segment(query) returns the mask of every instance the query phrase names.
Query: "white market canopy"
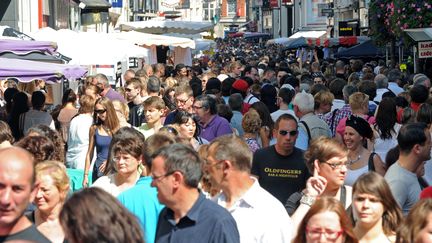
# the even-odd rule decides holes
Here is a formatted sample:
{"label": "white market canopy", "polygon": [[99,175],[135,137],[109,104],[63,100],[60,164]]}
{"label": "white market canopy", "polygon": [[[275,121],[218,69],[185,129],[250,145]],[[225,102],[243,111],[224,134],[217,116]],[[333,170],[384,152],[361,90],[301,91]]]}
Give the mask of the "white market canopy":
{"label": "white market canopy", "polygon": [[293,38],[305,37],[306,38],[320,38],[326,35],[326,31],[299,31],[288,37],[292,39]]}
{"label": "white market canopy", "polygon": [[123,31],[133,30],[146,33],[157,34],[175,33],[188,34],[196,34],[207,31],[213,29],[214,25],[212,22],[204,21],[183,21],[161,20],[149,20],[147,21],[143,21],[127,22],[120,25],[120,29]]}
{"label": "white market canopy", "polygon": [[116,39],[128,41],[133,42],[134,44],[147,46],[158,45],[171,46],[175,47],[188,48],[195,49],[195,43],[193,40],[186,38],[175,37],[160,35],[148,34],[135,31],[125,31],[117,33],[110,33],[109,35]]}
{"label": "white market canopy", "polygon": [[71,58],[70,64],[84,65],[107,64],[116,63],[120,61],[126,60],[130,57],[148,57],[148,49],[137,46],[130,42],[113,38],[106,33],[76,32],[68,29],[56,30],[46,27],[29,34],[30,35],[37,40],[52,41],[56,42],[58,47],[57,51]]}

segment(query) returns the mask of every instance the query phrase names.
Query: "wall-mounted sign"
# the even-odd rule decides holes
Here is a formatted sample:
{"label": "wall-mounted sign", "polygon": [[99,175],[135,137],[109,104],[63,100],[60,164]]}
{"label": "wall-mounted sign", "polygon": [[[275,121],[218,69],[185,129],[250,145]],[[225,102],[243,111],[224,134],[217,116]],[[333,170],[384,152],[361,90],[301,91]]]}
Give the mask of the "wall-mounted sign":
{"label": "wall-mounted sign", "polygon": [[353,33],[353,27],[348,25],[348,22],[346,21],[340,21],[339,24],[339,36],[351,36],[355,35]]}
{"label": "wall-mounted sign", "polygon": [[432,41],[427,41],[429,42],[419,42],[418,44],[419,54],[419,58],[432,58]]}

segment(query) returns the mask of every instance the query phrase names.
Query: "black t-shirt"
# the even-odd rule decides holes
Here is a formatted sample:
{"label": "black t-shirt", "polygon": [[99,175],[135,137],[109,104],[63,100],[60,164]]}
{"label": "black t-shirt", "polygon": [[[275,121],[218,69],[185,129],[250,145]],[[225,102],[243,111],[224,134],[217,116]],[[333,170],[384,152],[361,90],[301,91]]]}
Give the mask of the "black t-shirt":
{"label": "black t-shirt", "polygon": [[144,109],[142,105],[137,105],[132,102],[130,102],[128,103],[129,111],[129,121],[128,121],[132,126],[137,127],[141,126],[141,124],[145,122],[144,111]]}
{"label": "black t-shirt", "polygon": [[254,153],[252,167],[252,174],[258,176],[260,185],[278,199],[283,204],[285,204],[289,196],[293,193],[303,190],[306,186],[306,182],[310,175],[306,166],[303,155],[303,151],[297,148],[294,148],[293,153],[288,156],[284,156],[277,153],[274,145],[272,146],[258,150]]}
{"label": "black t-shirt", "polygon": [[34,224],[31,225],[31,226],[21,231],[11,235],[4,236],[0,236],[0,242],[4,242],[16,240],[26,241],[31,242],[44,243],[48,243],[52,242],[38,231]]}

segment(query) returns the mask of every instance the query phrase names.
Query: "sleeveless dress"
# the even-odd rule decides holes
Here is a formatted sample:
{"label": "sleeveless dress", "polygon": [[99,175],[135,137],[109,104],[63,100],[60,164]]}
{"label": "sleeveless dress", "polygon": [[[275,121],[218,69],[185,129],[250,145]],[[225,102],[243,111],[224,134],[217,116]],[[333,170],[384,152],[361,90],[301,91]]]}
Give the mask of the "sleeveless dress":
{"label": "sleeveless dress", "polygon": [[95,137],[96,157],[95,164],[93,170],[92,179],[93,182],[104,174],[100,171],[99,168],[106,159],[107,161],[109,151],[109,147],[112,137],[108,135],[100,135],[97,128],[95,130]]}

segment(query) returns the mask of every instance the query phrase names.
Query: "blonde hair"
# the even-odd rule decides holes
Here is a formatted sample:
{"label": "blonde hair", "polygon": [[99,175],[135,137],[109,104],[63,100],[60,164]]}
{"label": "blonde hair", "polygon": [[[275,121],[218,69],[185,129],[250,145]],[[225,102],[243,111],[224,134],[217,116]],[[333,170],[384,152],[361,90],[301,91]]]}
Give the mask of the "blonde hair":
{"label": "blonde hair", "polygon": [[360,110],[366,107],[368,107],[369,100],[369,96],[361,92],[356,92],[349,96],[349,104],[352,110]]}
{"label": "blonde hair", "polygon": [[112,101],[115,111],[121,113],[126,119],[127,120],[129,116],[129,108],[127,104],[122,102],[118,100],[114,100]]}
{"label": "blonde hair", "polygon": [[321,91],[320,91],[314,96],[314,100],[316,104],[332,104],[333,100],[334,100],[334,96],[330,91],[322,90]]}
{"label": "blonde hair", "polygon": [[42,176],[46,175],[51,177],[50,178],[53,180],[54,184],[59,191],[62,196],[62,200],[65,200],[67,194],[70,188],[69,179],[69,178],[66,171],[66,167],[61,162],[57,161],[53,161],[47,160],[49,161],[43,161],[37,164],[36,163],[35,170],[36,178],[39,180]]}
{"label": "blonde hair", "polygon": [[261,120],[259,115],[258,112],[252,109],[251,109],[243,116],[242,123],[242,127],[245,133],[257,133],[260,129],[262,124],[262,120]]}
{"label": "blonde hair", "polygon": [[167,88],[173,88],[177,86],[178,85],[178,81],[175,78],[171,77],[167,77],[165,80]]}

